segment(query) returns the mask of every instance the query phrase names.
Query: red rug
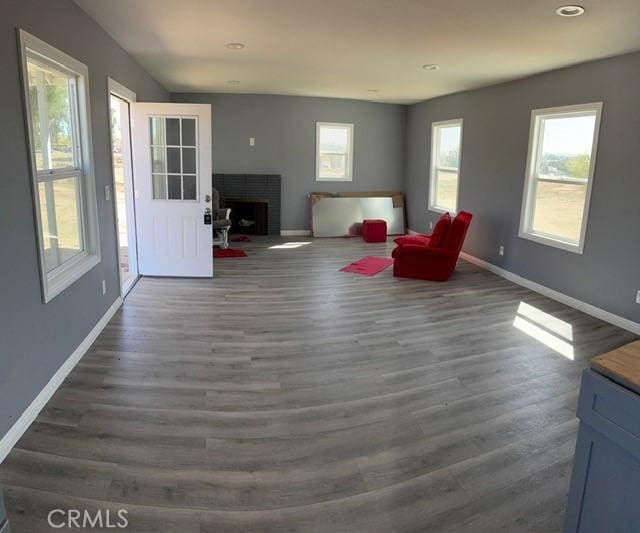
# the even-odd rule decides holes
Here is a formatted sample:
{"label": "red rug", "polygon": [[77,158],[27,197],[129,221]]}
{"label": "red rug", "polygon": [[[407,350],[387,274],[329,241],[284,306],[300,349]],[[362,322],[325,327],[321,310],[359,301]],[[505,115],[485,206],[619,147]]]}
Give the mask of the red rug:
{"label": "red rug", "polygon": [[236,235],[229,238],[229,242],[251,242],[251,239],[246,235]]}
{"label": "red rug", "polygon": [[243,250],[230,248],[225,249],[215,248],[213,252],[213,258],[224,258],[243,257],[247,257],[247,254]]}
{"label": "red rug", "polygon": [[392,265],[394,260],[392,258],[367,256],[339,270],[343,272],[355,273],[367,276],[374,276]]}

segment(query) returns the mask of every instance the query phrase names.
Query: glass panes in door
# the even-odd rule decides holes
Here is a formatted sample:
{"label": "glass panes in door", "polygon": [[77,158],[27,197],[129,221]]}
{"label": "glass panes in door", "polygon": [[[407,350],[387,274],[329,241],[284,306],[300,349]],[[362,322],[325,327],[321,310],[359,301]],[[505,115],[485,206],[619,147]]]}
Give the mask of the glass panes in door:
{"label": "glass panes in door", "polygon": [[151,159],[153,198],[157,200],[197,200],[197,173],[196,118],[178,118],[154,116],[150,118]]}

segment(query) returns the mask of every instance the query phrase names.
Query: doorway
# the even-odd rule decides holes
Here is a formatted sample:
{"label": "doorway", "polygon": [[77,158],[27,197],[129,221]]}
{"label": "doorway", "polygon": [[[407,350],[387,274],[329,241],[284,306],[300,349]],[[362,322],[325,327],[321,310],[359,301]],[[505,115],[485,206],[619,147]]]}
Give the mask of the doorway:
{"label": "doorway", "polygon": [[113,179],[113,198],[115,210],[119,272],[121,291],[122,296],[126,296],[136,282],[139,276],[134,194],[134,181],[132,159],[130,109],[130,104],[135,101],[135,94],[113,80],[109,78],[109,101],[111,132]]}

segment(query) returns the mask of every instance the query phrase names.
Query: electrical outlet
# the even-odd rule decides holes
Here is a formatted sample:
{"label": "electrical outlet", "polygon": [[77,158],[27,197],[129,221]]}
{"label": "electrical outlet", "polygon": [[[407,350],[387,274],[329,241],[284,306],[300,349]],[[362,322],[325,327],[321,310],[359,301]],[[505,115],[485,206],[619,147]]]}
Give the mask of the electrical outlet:
{"label": "electrical outlet", "polygon": [[499,254],[500,256],[504,256],[504,246],[500,246],[499,249]]}
{"label": "electrical outlet", "polygon": [[111,196],[110,186],[108,185],[104,187],[105,195],[105,200],[108,201],[110,200]]}
{"label": "electrical outlet", "polygon": [[433,222],[431,222],[433,221],[429,222],[429,229],[432,230],[433,228]]}
{"label": "electrical outlet", "polygon": [[102,291],[102,295],[105,295],[106,293],[106,281],[104,280],[103,279],[101,283]]}
{"label": "electrical outlet", "polygon": [[640,290],[638,291],[637,292],[636,299],[636,303],[639,304],[640,304]]}
{"label": "electrical outlet", "polygon": [[249,146],[255,146],[255,137],[249,137]]}

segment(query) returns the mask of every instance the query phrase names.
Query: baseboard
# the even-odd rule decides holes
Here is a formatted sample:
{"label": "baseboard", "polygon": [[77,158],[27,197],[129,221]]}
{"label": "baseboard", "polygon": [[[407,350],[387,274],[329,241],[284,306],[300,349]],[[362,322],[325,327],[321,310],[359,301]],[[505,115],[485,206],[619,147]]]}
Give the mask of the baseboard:
{"label": "baseboard", "polygon": [[464,252],[461,252],[460,257],[465,260],[500,276],[514,283],[529,289],[594,317],[631,332],[640,336],[640,324],[562,293],[520,276],[488,262]]}
{"label": "baseboard", "polygon": [[283,236],[308,236],[310,235],[310,231],[308,230],[281,230],[280,235]]}
{"label": "baseboard", "polygon": [[123,299],[120,295],[81,343],[55,373],[46,385],[22,414],[0,441],[0,463],[2,463],[11,450],[29,427],[71,371],[84,355],[123,303]]}

